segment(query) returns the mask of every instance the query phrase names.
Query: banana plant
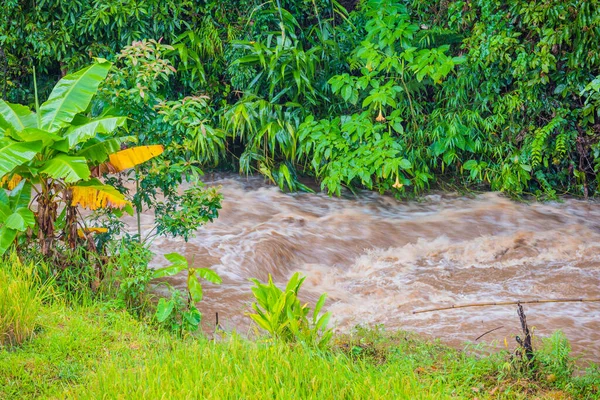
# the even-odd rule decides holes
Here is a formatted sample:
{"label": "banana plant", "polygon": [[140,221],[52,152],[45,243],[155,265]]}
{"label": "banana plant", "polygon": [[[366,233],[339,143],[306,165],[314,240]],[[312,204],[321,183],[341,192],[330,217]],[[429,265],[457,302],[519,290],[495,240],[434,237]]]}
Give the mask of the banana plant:
{"label": "banana plant", "polygon": [[[29,228],[36,229],[42,254],[48,255],[54,245],[57,234],[55,230],[59,209],[65,219],[63,236],[72,248],[77,241],[77,206],[93,209],[102,207],[125,208],[130,204],[114,187],[102,183],[98,178],[102,172],[118,172],[150,159],[163,151],[162,146],[143,146],[121,150],[124,139],[114,135],[117,128],[126,126],[126,117],[107,114],[91,117],[89,111],[91,104],[100,84],[106,77],[112,64],[104,59],[97,59],[95,63],[74,73],[64,76],[56,85],[47,100],[40,107],[36,97],[36,112],[22,105],[13,104],[0,100],[0,182],[13,191],[18,190],[21,201],[11,203],[9,194],[3,189],[0,198],[0,217],[12,211],[9,216],[0,220],[0,255],[4,253],[16,236],[16,232],[22,232]],[[32,198],[32,190],[35,194],[24,210],[24,199]]]}

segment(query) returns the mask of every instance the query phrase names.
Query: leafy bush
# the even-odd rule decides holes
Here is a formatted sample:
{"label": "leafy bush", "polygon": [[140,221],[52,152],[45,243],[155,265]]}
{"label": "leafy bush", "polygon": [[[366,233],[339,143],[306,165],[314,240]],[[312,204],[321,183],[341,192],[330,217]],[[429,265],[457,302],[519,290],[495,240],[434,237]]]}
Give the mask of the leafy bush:
{"label": "leafy bush", "polygon": [[299,273],[295,273],[292,277],[283,291],[274,284],[270,274],[267,285],[255,279],[250,279],[256,286],[251,289],[257,302],[252,304],[255,314],[248,314],[260,328],[265,330],[274,338],[289,342],[299,342],[320,347],[326,347],[332,336],[332,331],[326,327],[331,316],[329,312],[319,316],[326,299],[326,294],[321,295],[315,306],[311,320],[307,317],[311,310],[306,304],[302,306],[297,294],[306,277],[300,277]]}

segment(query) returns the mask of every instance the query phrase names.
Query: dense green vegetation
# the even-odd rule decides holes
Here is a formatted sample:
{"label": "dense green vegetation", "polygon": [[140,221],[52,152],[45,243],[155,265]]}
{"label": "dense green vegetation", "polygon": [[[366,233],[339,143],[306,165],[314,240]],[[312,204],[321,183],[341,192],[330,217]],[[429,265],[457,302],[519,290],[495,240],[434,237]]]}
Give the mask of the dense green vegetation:
{"label": "dense green vegetation", "polygon": [[[600,4],[596,1],[467,1],[446,2],[423,0],[396,2],[377,0],[344,3],[348,8],[333,0],[289,1],[132,1],[107,2],[7,0],[0,21],[0,41],[7,73],[0,84],[5,100],[27,104],[33,102],[32,67],[40,71],[41,91],[47,91],[61,75],[86,65],[96,56],[117,62],[104,89],[106,103],[117,106],[131,119],[130,130],[143,142],[175,144],[166,156],[177,166],[163,166],[160,172],[178,175],[194,165],[225,167],[264,174],[283,188],[304,189],[295,178],[297,174],[317,176],[332,194],[344,187],[364,186],[382,191],[421,192],[441,180],[474,187],[551,197],[564,192],[588,197],[596,194],[599,151],[600,63],[597,41],[600,30]],[[143,182],[147,187],[169,186],[150,176]]]}
{"label": "dense green vegetation", "polygon": [[[594,368],[573,378],[573,365],[564,337],[558,333],[536,352],[537,368],[533,371],[522,370],[523,365],[506,352],[489,354],[482,348],[468,353],[451,349],[436,342],[426,342],[408,333],[359,329],[351,335],[336,336],[328,348],[320,349],[298,343],[260,338],[254,341],[217,332],[215,340],[191,336],[177,337],[165,330],[158,330],[150,320],[140,320],[115,307],[115,302],[79,297],[76,302],[66,296],[58,285],[50,283],[43,284],[29,266],[24,266],[14,260],[0,264],[0,274],[12,274],[16,285],[28,286],[22,299],[39,297],[44,292],[45,302],[25,309],[27,318],[29,340],[17,347],[0,345],[0,399],[51,398],[129,399],[180,398],[373,398],[425,399],[434,398],[546,398],[551,399],[596,398],[600,389],[600,371]],[[0,311],[6,304],[6,298],[0,295]]]}

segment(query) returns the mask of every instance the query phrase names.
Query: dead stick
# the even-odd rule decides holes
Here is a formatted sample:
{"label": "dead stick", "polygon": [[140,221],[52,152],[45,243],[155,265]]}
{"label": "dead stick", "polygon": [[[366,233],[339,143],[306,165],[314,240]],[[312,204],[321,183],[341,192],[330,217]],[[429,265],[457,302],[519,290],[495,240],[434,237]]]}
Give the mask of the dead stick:
{"label": "dead stick", "polygon": [[600,302],[600,298],[585,299],[583,298],[565,298],[563,299],[552,299],[540,300],[518,301],[492,302],[455,305],[444,307],[429,309],[420,310],[416,310],[412,312],[414,314],[454,309],[472,307],[500,306],[507,305],[525,304],[548,303],[556,303],[579,302]]}
{"label": "dead stick", "polygon": [[484,333],[475,339],[475,341],[479,340],[479,339],[488,334],[504,327],[505,326],[499,326]]}

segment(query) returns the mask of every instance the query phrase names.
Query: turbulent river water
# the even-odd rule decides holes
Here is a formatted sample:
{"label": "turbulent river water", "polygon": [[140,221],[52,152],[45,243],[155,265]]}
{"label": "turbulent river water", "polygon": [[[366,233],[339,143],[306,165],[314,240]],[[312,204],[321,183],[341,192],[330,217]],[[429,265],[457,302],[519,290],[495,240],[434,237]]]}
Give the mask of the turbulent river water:
{"label": "turbulent river water", "polygon": [[[191,241],[157,238],[152,245],[155,266],[167,265],[162,254],[177,251],[194,260],[195,265],[213,268],[223,279],[223,285],[204,284],[205,297],[200,305],[205,328],[214,325],[216,312],[223,328],[247,332],[250,325],[245,313],[251,308],[251,276],[265,281],[270,273],[281,287],[296,270],[307,276],[303,289],[303,300],[313,303],[323,291],[328,294],[326,308],[333,313],[331,326],[346,332],[356,325],[383,324],[387,327],[415,331],[432,336],[458,347],[492,329],[501,327],[478,341],[503,343],[506,337],[512,348],[520,327],[515,305],[458,309],[412,315],[413,310],[469,303],[566,298],[600,298],[600,203],[568,199],[558,203],[517,203],[494,192],[470,198],[446,193],[425,196],[419,201],[401,201],[367,192],[341,198],[330,197],[324,194],[285,194],[256,177],[247,178],[230,175],[219,175],[206,178],[207,185],[220,185],[224,200],[218,221],[203,227]],[[559,328],[568,337],[575,353],[588,360],[600,361],[600,303],[552,303],[525,305],[528,322],[539,336],[548,336]],[[152,224],[152,215],[143,215],[142,224],[148,229]],[[180,276],[171,281],[182,288],[186,277]]]}

